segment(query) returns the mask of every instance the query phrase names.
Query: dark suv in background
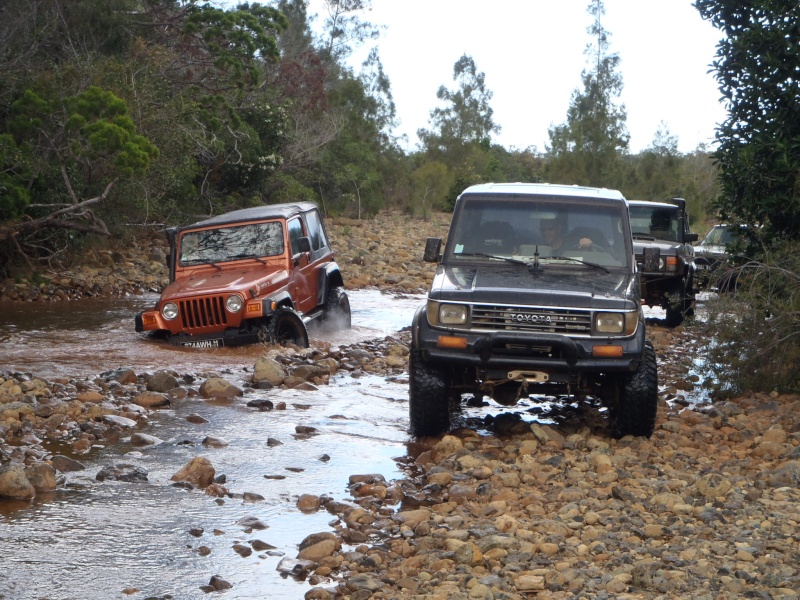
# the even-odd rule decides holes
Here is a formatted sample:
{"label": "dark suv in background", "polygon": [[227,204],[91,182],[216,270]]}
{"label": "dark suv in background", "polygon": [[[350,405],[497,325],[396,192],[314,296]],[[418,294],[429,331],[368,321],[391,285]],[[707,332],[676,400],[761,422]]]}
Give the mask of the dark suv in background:
{"label": "dark suv in background", "polygon": [[693,313],[696,292],[695,283],[695,255],[692,243],[697,241],[699,235],[690,232],[685,199],[673,198],[667,203],[636,200],[629,201],[630,219],[636,260],[642,281],[642,299],[650,307],[658,306],[665,309],[667,326],[674,327],[679,325]]}
{"label": "dark suv in background", "polygon": [[428,240],[424,260],[439,263],[426,302],[414,315],[409,370],[410,382],[409,405],[411,433],[418,436],[434,435],[447,431],[464,393],[481,400],[485,394],[501,405],[513,405],[521,398],[570,400],[586,396],[597,398],[607,407],[614,436],[653,434],[658,404],[656,356],[651,343],[647,341],[626,200],[619,191],[574,186],[518,184],[483,184],[467,188],[457,199],[446,244],[436,237]]}

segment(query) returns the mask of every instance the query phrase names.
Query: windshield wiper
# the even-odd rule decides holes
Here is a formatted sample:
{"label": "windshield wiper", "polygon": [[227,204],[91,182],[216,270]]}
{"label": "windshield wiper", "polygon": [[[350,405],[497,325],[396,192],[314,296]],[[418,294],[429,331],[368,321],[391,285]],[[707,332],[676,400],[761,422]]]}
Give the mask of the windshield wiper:
{"label": "windshield wiper", "polygon": [[607,273],[610,273],[610,270],[604,266],[599,264],[572,257],[556,256],[550,256],[544,258],[546,259],[571,261],[579,263],[592,267],[598,268],[603,270]]}
{"label": "windshield wiper", "polygon": [[525,266],[529,266],[531,264],[529,262],[504,256],[495,255],[484,253],[461,253],[456,256],[465,257],[465,256],[476,257],[480,257],[501,260],[514,264],[517,264]]}
{"label": "windshield wiper", "polygon": [[632,234],[632,237],[635,239],[645,240],[654,241],[656,238],[653,236],[646,235],[642,234]]}
{"label": "windshield wiper", "polygon": [[251,255],[241,254],[229,257],[229,260],[250,259],[255,260],[262,264],[266,265],[268,263],[259,257]]}

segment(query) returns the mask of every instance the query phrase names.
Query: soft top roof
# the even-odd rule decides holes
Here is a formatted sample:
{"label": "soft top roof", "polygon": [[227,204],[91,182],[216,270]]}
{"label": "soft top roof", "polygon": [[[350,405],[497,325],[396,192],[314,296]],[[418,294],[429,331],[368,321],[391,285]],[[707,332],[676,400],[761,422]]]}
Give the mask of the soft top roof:
{"label": "soft top roof", "polygon": [[267,205],[237,210],[226,213],[201,221],[188,225],[176,228],[176,230],[192,229],[200,227],[215,226],[225,224],[268,219],[275,218],[288,218],[298,214],[319,208],[316,204],[308,201],[301,202]]}
{"label": "soft top roof", "polygon": [[462,192],[462,195],[531,195],[593,198],[626,201],[621,191],[611,189],[544,183],[486,183],[471,186]]}

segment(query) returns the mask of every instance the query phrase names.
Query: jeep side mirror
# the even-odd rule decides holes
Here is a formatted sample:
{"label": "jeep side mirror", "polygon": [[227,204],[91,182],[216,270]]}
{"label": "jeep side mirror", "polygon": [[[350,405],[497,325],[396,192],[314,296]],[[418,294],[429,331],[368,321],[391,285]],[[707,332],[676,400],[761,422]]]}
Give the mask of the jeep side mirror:
{"label": "jeep side mirror", "polygon": [[698,241],[698,234],[696,233],[685,233],[684,236],[685,240],[683,240],[687,243],[693,243]]}
{"label": "jeep side mirror", "polygon": [[643,271],[648,272],[659,271],[660,253],[660,248],[644,247],[643,266]]}
{"label": "jeep side mirror", "polygon": [[311,252],[311,243],[309,238],[305,236],[298,238],[298,253],[304,253]]}
{"label": "jeep side mirror", "polygon": [[440,251],[442,242],[441,238],[428,238],[426,242],[423,258],[424,262],[437,262],[441,257]]}

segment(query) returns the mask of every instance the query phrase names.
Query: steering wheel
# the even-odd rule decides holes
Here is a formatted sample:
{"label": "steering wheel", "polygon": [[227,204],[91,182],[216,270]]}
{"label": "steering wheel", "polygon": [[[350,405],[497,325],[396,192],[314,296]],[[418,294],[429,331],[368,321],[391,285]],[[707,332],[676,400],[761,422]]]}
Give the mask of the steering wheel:
{"label": "steering wheel", "polygon": [[579,241],[566,249],[566,251],[594,251],[598,250],[606,253],[610,253],[609,249],[603,244],[598,243],[593,241],[590,245],[586,246],[581,246]]}

